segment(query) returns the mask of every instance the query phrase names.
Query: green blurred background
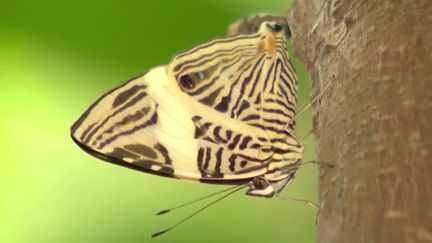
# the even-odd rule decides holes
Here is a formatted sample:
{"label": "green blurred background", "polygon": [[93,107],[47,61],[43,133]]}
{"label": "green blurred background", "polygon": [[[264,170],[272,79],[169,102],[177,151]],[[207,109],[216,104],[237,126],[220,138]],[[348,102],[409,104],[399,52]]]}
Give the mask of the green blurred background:
{"label": "green blurred background", "polygon": [[[0,3],[0,125],[1,142],[0,187],[0,242],[38,243],[61,242],[148,242],[150,234],[170,226],[200,206],[196,205],[164,216],[153,216],[158,211],[225,188],[217,185],[204,185],[163,178],[134,171],[97,160],[79,149],[69,137],[69,127],[95,99],[110,89],[154,66],[168,63],[175,53],[212,38],[224,35],[229,24],[245,16],[262,12],[284,15],[290,0],[220,0],[200,1],[196,0],[168,1],[101,1],[97,2],[79,1],[4,1]],[[315,226],[315,210],[304,203],[249,197],[241,192],[217,204],[173,231],[151,242],[314,242],[316,237]],[[284,191],[283,195],[317,201],[317,168],[312,166],[302,168],[296,180]],[[301,90],[299,107],[306,105],[309,99],[309,82],[304,68],[295,60],[300,79]],[[300,137],[312,127],[310,111],[297,121]],[[306,142],[305,161],[314,159],[313,142],[310,137]]]}

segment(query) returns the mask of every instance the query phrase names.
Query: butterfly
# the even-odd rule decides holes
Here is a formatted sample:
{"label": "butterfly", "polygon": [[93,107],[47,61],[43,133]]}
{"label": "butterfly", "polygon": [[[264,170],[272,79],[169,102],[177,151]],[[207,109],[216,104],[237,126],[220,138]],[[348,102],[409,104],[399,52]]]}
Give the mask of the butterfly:
{"label": "butterfly", "polygon": [[262,21],[253,33],[249,33],[214,39],[177,54],[168,65],[155,67],[139,77],[134,78],[108,92],[91,105],[88,109],[71,127],[71,137],[83,150],[102,160],[155,175],[215,184],[243,185],[248,188],[246,195],[272,198],[294,179],[302,159],[303,147],[300,139],[295,135],[293,118],[296,114],[297,92],[298,83],[294,67],[289,58],[286,45],[286,27],[274,21]]}

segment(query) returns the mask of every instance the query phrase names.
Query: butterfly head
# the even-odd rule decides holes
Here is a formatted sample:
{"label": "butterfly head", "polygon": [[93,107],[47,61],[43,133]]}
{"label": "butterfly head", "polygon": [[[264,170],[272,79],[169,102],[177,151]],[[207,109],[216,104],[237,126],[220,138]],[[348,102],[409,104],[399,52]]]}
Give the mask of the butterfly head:
{"label": "butterfly head", "polygon": [[284,167],[279,170],[275,170],[274,172],[270,172],[262,176],[255,177],[252,181],[249,190],[245,193],[250,196],[267,197],[272,197],[276,195],[281,191],[291,182],[292,182],[296,175],[299,167],[301,163],[301,159],[298,159],[295,163],[289,166]]}
{"label": "butterfly head", "polygon": [[[284,33],[282,25],[279,24],[275,22],[265,22],[261,24],[259,32],[260,32],[263,38],[262,37],[262,41],[260,44],[262,49],[266,50],[265,51],[274,55],[275,54],[277,49],[286,49],[284,48],[285,40],[285,33]],[[287,50],[282,50],[285,51]]]}
{"label": "butterfly head", "polygon": [[258,14],[260,15],[251,16],[243,19],[230,25],[228,32],[229,36],[241,34],[245,34],[257,32],[260,28],[261,24],[264,22],[274,22],[278,24],[278,25],[282,27],[284,32],[287,37],[291,37],[291,31],[287,21],[286,17],[282,16],[275,16],[268,14]]}

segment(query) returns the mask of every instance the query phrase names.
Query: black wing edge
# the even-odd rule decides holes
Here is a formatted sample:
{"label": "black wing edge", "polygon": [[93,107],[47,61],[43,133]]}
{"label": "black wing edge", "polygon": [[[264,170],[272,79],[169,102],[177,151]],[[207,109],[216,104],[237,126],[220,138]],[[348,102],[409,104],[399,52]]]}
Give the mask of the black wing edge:
{"label": "black wing edge", "polygon": [[[87,153],[97,158],[110,163],[142,172],[169,178],[182,179],[174,176],[172,168],[165,167],[169,172],[156,171],[131,163],[126,162],[118,158],[110,156],[104,154],[94,150],[86,145],[82,143],[76,138],[73,135],[75,131],[82,123],[86,118],[91,111],[99,102],[99,101],[119,88],[125,86],[130,82],[147,74],[149,70],[146,70],[144,73],[128,80],[128,81],[114,88],[102,96],[93,103],[76,122],[74,122],[70,129],[70,135],[73,141],[83,150]],[[224,180],[218,180],[206,178],[202,178],[197,181],[204,183],[211,184],[232,185],[243,184],[250,181],[252,179],[242,179],[234,180],[236,179]]]}
{"label": "black wing edge", "polygon": [[[170,174],[152,170],[130,163],[124,161],[120,159],[110,156],[104,154],[94,150],[91,148],[83,144],[79,141],[71,134],[72,140],[83,150],[87,153],[97,158],[110,163],[131,169],[155,175],[169,178],[182,179],[182,178],[175,177],[172,173]],[[229,185],[238,185],[247,183],[251,181],[251,179],[237,179],[221,180],[217,180],[206,178],[202,178],[197,181],[208,184]]]}
{"label": "black wing edge", "polygon": [[162,171],[157,171],[151,170],[147,168],[139,166],[135,164],[126,162],[118,158],[106,155],[97,151],[96,151],[80,142],[71,134],[71,137],[74,142],[82,149],[87,153],[95,157],[104,161],[124,167],[143,172],[160,176],[179,179],[172,174],[166,173],[160,172]]}
{"label": "black wing edge", "polygon": [[110,156],[104,154],[94,150],[86,145],[82,143],[73,135],[75,131],[82,123],[86,119],[88,115],[95,106],[104,98],[116,90],[141,77],[148,73],[150,69],[145,71],[141,74],[130,79],[124,83],[112,89],[103,95],[98,99],[94,102],[92,104],[70,128],[70,134],[73,141],[82,149],[89,154],[97,158],[113,164],[119,165],[125,167],[135,170],[156,175],[166,177],[173,178],[177,178],[171,173],[165,173],[158,171],[151,170],[147,168],[139,166],[135,164],[129,163],[117,158]]}

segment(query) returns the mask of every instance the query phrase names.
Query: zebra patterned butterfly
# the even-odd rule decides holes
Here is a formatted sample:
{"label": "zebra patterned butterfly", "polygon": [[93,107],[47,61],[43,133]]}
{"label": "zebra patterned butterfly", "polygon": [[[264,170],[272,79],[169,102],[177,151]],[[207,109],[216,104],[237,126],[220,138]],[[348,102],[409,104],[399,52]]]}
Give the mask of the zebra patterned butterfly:
{"label": "zebra patterned butterfly", "polygon": [[296,136],[291,122],[294,116],[297,99],[297,80],[295,70],[289,59],[286,48],[286,32],[280,24],[266,21],[259,25],[256,32],[251,34],[244,34],[211,40],[176,55],[168,65],[155,67],[142,76],[133,79],[105,94],[90,107],[71,128],[72,137],[75,142],[88,153],[106,161],[156,175],[197,181],[205,183],[243,185],[249,187],[246,195],[271,197],[281,191],[295,176],[302,158],[303,146],[301,142]]}

